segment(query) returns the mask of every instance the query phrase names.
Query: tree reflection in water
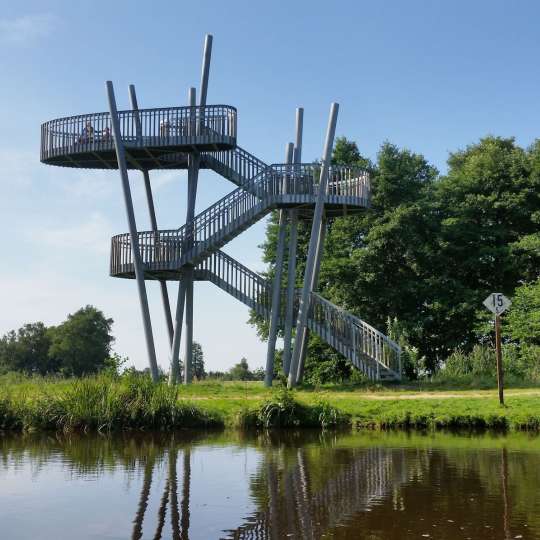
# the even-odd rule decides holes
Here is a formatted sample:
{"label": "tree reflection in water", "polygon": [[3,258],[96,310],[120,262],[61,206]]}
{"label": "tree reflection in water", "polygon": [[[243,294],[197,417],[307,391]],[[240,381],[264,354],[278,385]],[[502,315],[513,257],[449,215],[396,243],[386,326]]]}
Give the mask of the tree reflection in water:
{"label": "tree reflection in water", "polygon": [[[60,455],[72,478],[101,478],[108,471],[123,470],[129,481],[140,478],[140,491],[136,496],[131,538],[137,540],[145,538],[182,540],[205,537],[203,530],[222,531],[219,537],[231,539],[262,539],[295,538],[310,540],[326,537],[346,539],[364,537],[363,532],[369,531],[370,538],[400,539],[409,537],[466,538],[540,538],[540,502],[537,495],[540,482],[540,444],[524,436],[514,436],[514,449],[509,451],[505,437],[468,438],[438,435],[429,437],[403,434],[350,434],[303,432],[281,432],[253,435],[210,433],[107,437],[56,437],[46,436],[0,438],[0,471],[30,464],[35,479]],[[239,460],[228,462],[229,456],[249,454],[251,460],[249,469],[239,470]],[[214,466],[199,468],[209,457],[208,450],[221,449],[212,459]],[[216,479],[216,467],[226,469],[229,474]],[[231,480],[236,488],[235,497],[227,491]],[[211,499],[214,509],[221,509],[219,516],[205,504]],[[240,509],[235,505],[240,499],[247,501]],[[231,519],[230,528],[222,530],[227,519]]]}

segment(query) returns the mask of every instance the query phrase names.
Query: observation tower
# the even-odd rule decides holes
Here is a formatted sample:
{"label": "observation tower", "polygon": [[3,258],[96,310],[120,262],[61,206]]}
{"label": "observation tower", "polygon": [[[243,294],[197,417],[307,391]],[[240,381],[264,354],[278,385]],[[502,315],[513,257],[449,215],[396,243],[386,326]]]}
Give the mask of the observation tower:
{"label": "observation tower", "polygon": [[[276,340],[280,329],[284,336],[283,368],[290,387],[302,380],[309,331],[313,332],[351,361],[354,366],[373,380],[396,380],[401,378],[400,346],[365,322],[328,301],[316,292],[325,234],[328,223],[337,217],[362,212],[370,205],[370,179],[366,170],[330,165],[339,105],[332,104],[320,163],[302,163],[303,108],[297,109],[295,142],[287,145],[285,164],[267,164],[237,145],[237,109],[231,105],[207,105],[207,94],[213,36],[206,35],[198,102],[195,88],[189,88],[188,106],[139,109],[134,85],[129,86],[131,110],[118,111],[112,82],[106,82],[109,111],[62,118],[41,125],[41,161],[46,164],[66,167],[118,170],[122,186],[129,232],[114,236],[111,242],[110,273],[113,277],[136,280],[150,370],[154,381],[159,379],[145,280],[159,281],[170,346],[170,384],[177,383],[181,338],[185,341],[183,381],[189,383],[192,377],[193,335],[193,282],[203,280],[210,281],[270,321],[265,383],[272,385]],[[270,282],[223,252],[221,248],[252,225],[273,211],[280,213],[275,276]],[[159,169],[185,169],[188,173],[186,224],[172,230],[159,229],[153,200],[150,172]],[[210,169],[232,182],[236,189],[200,213],[194,215],[199,169]],[[150,231],[138,231],[132,202],[129,175],[138,172],[143,175],[151,227]],[[300,219],[311,223],[311,234],[304,275],[297,275],[297,230]],[[168,287],[172,283],[177,289],[175,315],[171,311]]]}

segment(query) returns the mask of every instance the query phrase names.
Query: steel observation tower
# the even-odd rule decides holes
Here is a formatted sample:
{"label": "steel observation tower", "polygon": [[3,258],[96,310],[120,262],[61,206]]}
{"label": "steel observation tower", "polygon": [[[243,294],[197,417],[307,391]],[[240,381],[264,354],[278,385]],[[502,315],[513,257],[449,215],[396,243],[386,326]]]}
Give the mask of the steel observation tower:
{"label": "steel observation tower", "polygon": [[[176,384],[180,372],[179,356],[183,324],[185,328],[184,384],[192,380],[194,281],[208,280],[270,321],[265,384],[272,384],[277,333],[281,328],[284,336],[283,368],[290,387],[302,380],[308,333],[313,332],[351,361],[353,365],[374,380],[401,378],[401,348],[392,340],[365,322],[328,301],[316,292],[327,223],[335,217],[363,212],[370,205],[370,179],[367,171],[357,168],[330,165],[339,105],[332,103],[320,164],[302,163],[303,108],[297,108],[295,142],[287,145],[285,163],[268,165],[237,145],[237,109],[228,105],[207,105],[207,96],[213,36],[206,35],[198,102],[195,88],[190,88],[188,106],[139,109],[134,85],[129,86],[131,110],[118,111],[112,81],[106,82],[109,111],[55,119],[41,125],[41,161],[49,165],[93,169],[117,169],[121,180],[129,232],[114,236],[111,241],[110,276],[136,280],[150,370],[154,381],[159,379],[145,280],[159,281],[170,346],[169,383]],[[275,277],[270,282],[220,250],[224,245],[272,211],[280,212]],[[187,212],[184,226],[172,230],[159,229],[153,199],[150,172],[157,169],[184,169],[188,171]],[[195,216],[198,176],[200,168],[213,170],[237,186],[233,191]],[[151,231],[137,231],[128,174],[138,172],[143,176],[151,225]],[[311,221],[311,233],[304,276],[297,276],[297,229],[299,220]],[[177,283],[177,299],[174,317],[169,303],[168,286]],[[287,259],[287,276],[283,275]]]}

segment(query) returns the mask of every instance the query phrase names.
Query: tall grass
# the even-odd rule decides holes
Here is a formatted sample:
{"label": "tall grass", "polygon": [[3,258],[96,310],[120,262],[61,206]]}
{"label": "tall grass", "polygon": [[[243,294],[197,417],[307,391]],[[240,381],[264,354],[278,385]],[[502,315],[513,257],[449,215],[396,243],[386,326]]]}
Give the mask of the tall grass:
{"label": "tall grass", "polygon": [[70,386],[57,388],[52,385],[52,390],[46,386],[42,392],[27,394],[8,395],[0,401],[0,428],[5,429],[83,431],[95,430],[104,431],[127,429],[162,430],[189,427],[210,427],[223,425],[223,420],[216,414],[203,410],[187,400],[178,400],[177,388],[172,388],[163,383],[154,385],[148,377],[126,377],[119,379],[101,376],[72,380]]}
{"label": "tall grass", "polygon": [[536,391],[515,390],[506,400],[507,407],[499,406],[495,392],[463,391],[435,396],[431,393],[413,394],[399,389],[377,392],[340,386],[311,390],[264,389],[260,384],[194,384],[189,387],[171,388],[164,383],[154,384],[146,377],[129,375],[118,377],[97,376],[79,379],[20,378],[16,380],[0,377],[0,430],[108,431],[129,430],[165,431],[186,428],[228,427],[261,429],[306,427],[327,428],[342,426],[378,429],[401,428],[439,429],[444,428],[463,428],[504,430],[511,429],[540,431],[540,397]]}

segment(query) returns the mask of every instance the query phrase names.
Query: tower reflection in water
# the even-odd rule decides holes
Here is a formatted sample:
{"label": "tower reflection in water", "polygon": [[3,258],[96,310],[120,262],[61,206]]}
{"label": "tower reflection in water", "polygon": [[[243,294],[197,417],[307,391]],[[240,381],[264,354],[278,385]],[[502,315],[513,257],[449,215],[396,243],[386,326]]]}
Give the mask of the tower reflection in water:
{"label": "tower reflection in water", "polygon": [[[399,451],[381,448],[349,449],[340,453],[333,445],[296,447],[293,441],[281,441],[277,443],[268,441],[261,446],[261,458],[257,471],[250,479],[251,498],[257,509],[235,528],[223,531],[224,538],[239,539],[265,539],[289,537],[311,539],[321,538],[324,533],[354,514],[368,510],[406,481],[411,469],[405,467],[404,449]],[[162,538],[166,516],[169,515],[173,540],[188,539],[190,526],[191,446],[183,446],[172,443],[167,452],[168,468],[157,514],[151,521],[156,523],[155,539]],[[148,511],[148,501],[152,485],[152,479],[156,466],[155,459],[149,459],[144,468],[144,475],[138,508],[134,521],[132,539],[138,540],[143,538],[143,522]]]}

